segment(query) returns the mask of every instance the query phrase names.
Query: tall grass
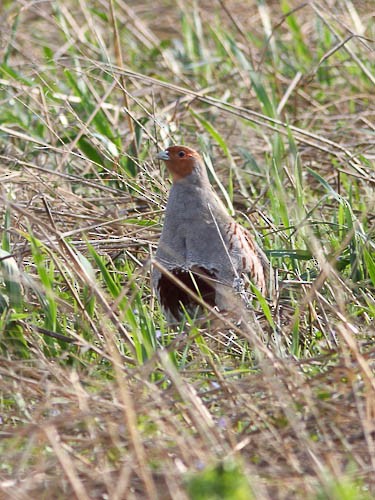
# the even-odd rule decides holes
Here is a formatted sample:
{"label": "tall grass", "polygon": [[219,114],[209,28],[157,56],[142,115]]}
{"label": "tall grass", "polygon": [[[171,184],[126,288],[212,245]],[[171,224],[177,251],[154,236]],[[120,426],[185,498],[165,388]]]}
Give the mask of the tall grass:
{"label": "tall grass", "polygon": [[[20,1],[2,3],[0,69],[0,175],[2,196],[0,254],[0,455],[0,491],[5,498],[56,498],[72,495],[78,498],[255,498],[368,499],[375,495],[373,334],[375,309],[374,178],[374,62],[372,56],[374,28],[365,5],[349,2],[318,3],[218,2],[211,6],[194,2],[126,3],[121,0],[59,1],[27,4]],[[237,326],[213,312],[204,323],[188,317],[178,325],[168,325],[150,288],[150,270],[160,231],[169,185],[164,167],[154,161],[156,150],[172,143],[184,143],[201,150],[213,185],[237,220],[250,229],[278,272],[278,284],[272,299],[257,296],[248,320]]]}

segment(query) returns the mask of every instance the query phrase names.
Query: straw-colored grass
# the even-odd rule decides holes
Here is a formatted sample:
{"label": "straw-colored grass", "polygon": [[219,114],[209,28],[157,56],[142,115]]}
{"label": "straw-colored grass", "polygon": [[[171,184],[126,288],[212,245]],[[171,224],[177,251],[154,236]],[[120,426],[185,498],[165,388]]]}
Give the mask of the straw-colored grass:
{"label": "straw-colored grass", "polygon": [[[122,0],[95,0],[32,2],[4,1],[0,7],[0,178],[1,182],[0,311],[0,497],[16,499],[44,498],[277,499],[371,499],[375,494],[375,412],[374,343],[375,290],[374,193],[375,79],[373,6],[371,2],[236,2],[126,2]],[[154,161],[156,151],[171,143],[183,143],[202,151],[214,186],[240,222],[251,229],[278,272],[278,290],[272,300],[256,299],[246,321],[232,326],[228,317],[204,322],[187,319],[179,325],[168,326],[150,289],[150,268],[160,232],[169,183],[164,167]]]}

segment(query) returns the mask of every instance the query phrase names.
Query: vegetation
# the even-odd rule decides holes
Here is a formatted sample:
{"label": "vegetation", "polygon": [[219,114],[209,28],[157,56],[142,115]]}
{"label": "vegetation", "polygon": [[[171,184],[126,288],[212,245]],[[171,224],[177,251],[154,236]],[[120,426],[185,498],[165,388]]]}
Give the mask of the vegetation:
{"label": "vegetation", "polygon": [[[34,2],[4,0],[0,7],[0,177],[1,181],[0,320],[0,497],[18,499],[41,498],[280,499],[369,499],[375,496],[375,386],[374,367],[375,267],[374,124],[375,64],[373,56],[374,25],[369,2],[220,1],[216,2],[126,2],[122,0],[58,0]],[[258,295],[248,319],[237,326],[219,318],[204,322],[188,318],[179,325],[167,325],[150,289],[150,266],[160,231],[169,183],[164,167],[154,160],[156,151],[172,143],[184,143],[202,152],[216,190],[241,223],[253,230],[278,273],[278,289],[268,301]]]}

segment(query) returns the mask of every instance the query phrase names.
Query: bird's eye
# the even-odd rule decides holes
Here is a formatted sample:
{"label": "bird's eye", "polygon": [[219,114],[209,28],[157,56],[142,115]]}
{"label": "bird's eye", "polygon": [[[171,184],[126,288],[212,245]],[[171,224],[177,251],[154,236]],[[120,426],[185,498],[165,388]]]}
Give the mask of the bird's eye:
{"label": "bird's eye", "polygon": [[180,151],[179,150],[178,155],[180,158],[185,157],[185,152],[184,151]]}

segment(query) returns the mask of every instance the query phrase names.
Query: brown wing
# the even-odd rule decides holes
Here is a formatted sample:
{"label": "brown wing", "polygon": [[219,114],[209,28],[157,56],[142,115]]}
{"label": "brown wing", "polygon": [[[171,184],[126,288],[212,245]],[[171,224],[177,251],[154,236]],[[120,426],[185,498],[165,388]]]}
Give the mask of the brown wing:
{"label": "brown wing", "polygon": [[254,240],[252,236],[248,231],[244,229],[245,238],[249,245],[250,251],[252,252],[252,256],[253,264],[251,273],[255,283],[263,294],[267,293],[267,283],[269,279],[270,267],[270,263],[264,252],[262,251]]}
{"label": "brown wing", "polygon": [[263,293],[267,293],[266,277],[269,267],[268,259],[255,242],[250,232],[234,221],[231,221],[226,228],[226,233],[228,241],[228,248],[229,254],[235,251],[240,254],[241,258],[239,262],[239,268],[235,270],[240,274],[248,274],[251,280],[259,289]]}

